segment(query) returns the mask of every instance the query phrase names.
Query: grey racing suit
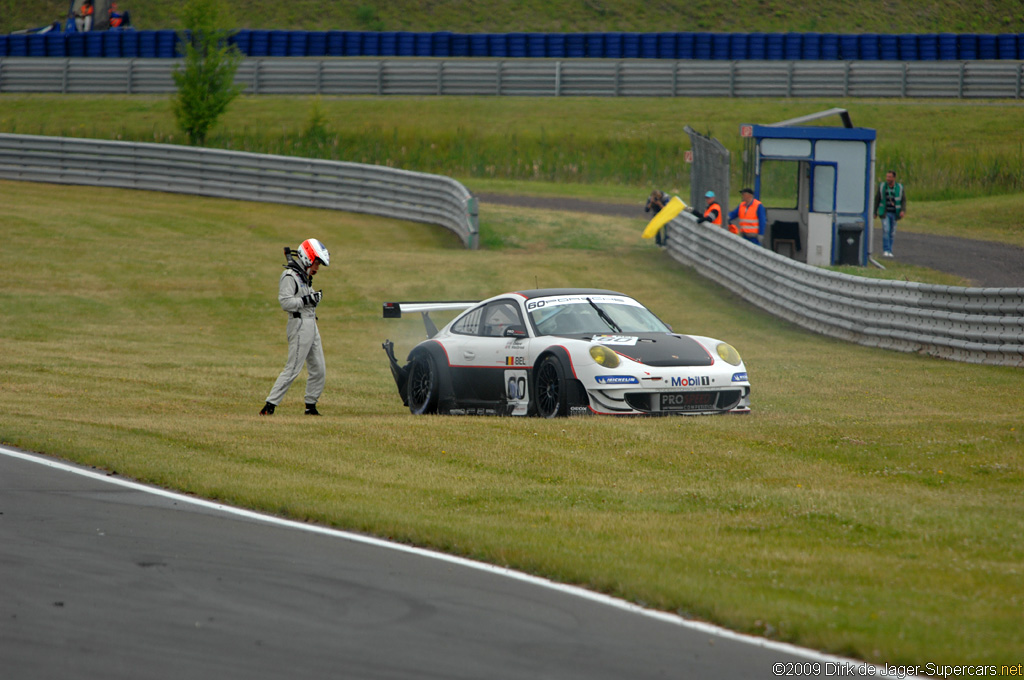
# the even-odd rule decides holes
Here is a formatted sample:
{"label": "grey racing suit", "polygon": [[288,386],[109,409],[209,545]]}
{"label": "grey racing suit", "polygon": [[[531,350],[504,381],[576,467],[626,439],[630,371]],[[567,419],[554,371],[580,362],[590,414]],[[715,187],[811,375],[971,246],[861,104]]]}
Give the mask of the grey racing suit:
{"label": "grey racing suit", "polygon": [[312,279],[288,266],[280,276],[278,298],[282,308],[289,316],[286,330],[289,349],[287,363],[274,384],[266,401],[274,406],[279,404],[305,364],[308,372],[305,400],[305,404],[316,404],[325,386],[326,370],[320,335],[318,331],[315,304],[305,305],[302,298],[313,293],[311,286]]}

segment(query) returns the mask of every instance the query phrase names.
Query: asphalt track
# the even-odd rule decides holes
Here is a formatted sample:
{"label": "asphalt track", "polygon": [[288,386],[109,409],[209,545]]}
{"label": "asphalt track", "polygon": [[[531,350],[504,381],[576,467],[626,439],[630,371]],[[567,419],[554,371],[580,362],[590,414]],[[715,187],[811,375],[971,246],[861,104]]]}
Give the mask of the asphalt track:
{"label": "asphalt track", "polygon": [[268,517],[148,487],[37,455],[0,447],[0,676],[13,679],[60,678],[117,680],[322,678],[411,679],[518,679],[773,678],[775,664],[801,664],[807,677],[834,677],[840,671],[879,678],[883,669],[730,632],[511,571],[373,539]]}
{"label": "asphalt track", "polygon": [[[894,251],[898,261],[960,276],[970,281],[972,285],[982,287],[1024,287],[1024,248],[993,242],[909,232],[898,228],[894,243]],[[652,214],[644,213],[642,204],[628,205],[569,198],[517,196],[497,194],[479,194],[477,198],[482,205],[491,204],[551,210],[557,210],[649,220]],[[879,257],[882,243],[881,229],[876,227],[873,236],[875,259],[884,266],[889,260]]]}

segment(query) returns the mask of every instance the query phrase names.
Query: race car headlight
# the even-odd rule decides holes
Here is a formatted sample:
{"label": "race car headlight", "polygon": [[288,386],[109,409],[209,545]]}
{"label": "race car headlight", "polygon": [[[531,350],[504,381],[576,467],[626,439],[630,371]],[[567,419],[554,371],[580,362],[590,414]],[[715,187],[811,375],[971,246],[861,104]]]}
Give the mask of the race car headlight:
{"label": "race car headlight", "polygon": [[609,348],[602,345],[594,345],[589,350],[590,354],[596,363],[606,368],[616,368],[620,362],[619,356]]}
{"label": "race car headlight", "polygon": [[716,349],[719,356],[722,360],[734,366],[740,365],[742,361],[738,352],[735,348],[728,344],[723,342],[718,344]]}

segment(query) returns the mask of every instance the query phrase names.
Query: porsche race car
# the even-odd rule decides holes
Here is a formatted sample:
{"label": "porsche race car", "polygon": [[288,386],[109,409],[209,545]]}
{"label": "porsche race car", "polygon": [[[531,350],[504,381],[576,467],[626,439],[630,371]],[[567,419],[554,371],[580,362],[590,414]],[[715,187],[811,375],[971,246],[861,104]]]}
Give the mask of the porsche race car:
{"label": "porsche race car", "polygon": [[[589,414],[630,415],[684,415],[750,412],[750,384],[744,363],[733,346],[713,338],[678,334],[635,299],[617,292],[593,289],[550,289],[513,292],[475,302],[387,302],[383,308],[384,318],[399,318],[404,314],[421,312],[429,337],[411,350],[406,365],[399,365],[390,339],[383,343],[399,393],[412,413],[474,414],[553,417]],[[438,331],[428,313],[440,310],[461,310],[453,320]]]}

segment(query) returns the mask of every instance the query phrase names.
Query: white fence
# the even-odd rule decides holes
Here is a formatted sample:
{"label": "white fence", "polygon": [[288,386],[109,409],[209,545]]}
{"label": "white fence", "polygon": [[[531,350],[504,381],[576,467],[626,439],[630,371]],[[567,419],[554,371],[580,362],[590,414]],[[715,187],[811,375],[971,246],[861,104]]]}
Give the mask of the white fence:
{"label": "white fence", "polygon": [[727,231],[696,222],[687,212],[669,223],[669,255],[770,313],[819,333],[865,345],[909,352],[919,352],[964,362],[1024,366],[1024,288],[968,288],[863,278],[806,265],[751,244]]}
{"label": "white fence", "polygon": [[0,134],[0,178],[63,184],[90,185],[182,193],[242,200],[273,202],[362,213],[439,225],[455,233],[470,250],[478,247],[479,229],[476,199],[462,184],[448,177],[363,164],[298,158],[170,145],[22,135]]}
{"label": "white fence", "polygon": [[[528,96],[670,96],[795,97],[1024,98],[1024,61],[746,61],[571,59],[305,58],[245,58],[235,76],[247,94],[285,95]],[[0,93],[61,93],[154,94],[175,92],[172,73],[180,61],[168,59],[0,57]]]}

